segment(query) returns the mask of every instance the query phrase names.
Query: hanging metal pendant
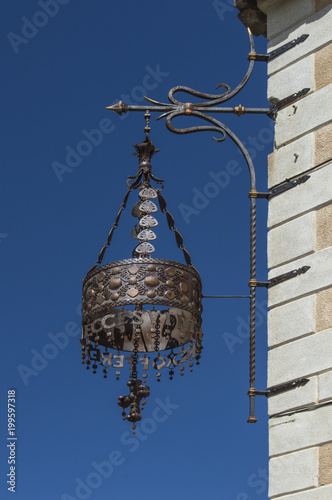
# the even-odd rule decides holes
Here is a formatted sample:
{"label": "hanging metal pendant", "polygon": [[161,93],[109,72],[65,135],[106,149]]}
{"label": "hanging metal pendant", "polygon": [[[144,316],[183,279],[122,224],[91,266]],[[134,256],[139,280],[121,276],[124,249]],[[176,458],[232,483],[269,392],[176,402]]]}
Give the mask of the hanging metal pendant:
{"label": "hanging metal pendant", "polygon": [[[152,176],[150,160],[155,151],[153,144],[148,139],[139,145],[135,145],[139,162],[139,169],[137,175],[129,178],[127,194],[111,230],[107,241],[101,251],[97,263],[88,273],[83,282],[82,325],[82,361],[96,373],[99,364],[103,368],[104,379],[113,368],[118,381],[122,370],[129,369],[129,396],[119,396],[119,404],[123,409],[122,417],[133,423],[133,433],[135,429],[135,423],[140,420],[146,397],[150,394],[150,389],[145,385],[149,368],[155,370],[158,382],[164,370],[168,370],[172,381],[176,368],[182,376],[187,361],[191,372],[195,359],[198,365],[202,348],[201,313],[202,286],[199,274],[191,264],[190,256],[183,244],[183,239],[174,225],[174,219],[167,209],[165,198],[161,196],[162,180]],[[132,211],[132,215],[139,219],[132,232],[133,238],[139,241],[130,258],[101,265],[105,250],[109,245],[122,211],[126,205],[130,192],[137,189],[139,198]],[[149,241],[156,240],[157,234],[149,228],[158,226],[158,220],[150,214],[158,211],[157,205],[151,199],[158,199],[161,210],[166,216],[169,227],[175,234],[177,244],[183,252],[187,265],[150,256],[156,249]],[[161,187],[155,188],[151,186],[151,180],[157,182]],[[128,416],[125,409],[130,408]]]}

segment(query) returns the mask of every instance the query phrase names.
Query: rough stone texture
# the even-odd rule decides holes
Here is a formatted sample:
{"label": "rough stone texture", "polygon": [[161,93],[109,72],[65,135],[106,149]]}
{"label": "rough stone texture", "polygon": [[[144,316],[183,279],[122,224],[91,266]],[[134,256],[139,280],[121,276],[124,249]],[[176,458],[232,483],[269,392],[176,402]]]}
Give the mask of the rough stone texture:
{"label": "rough stone texture", "polygon": [[268,398],[268,412],[270,416],[294,409],[299,408],[317,403],[318,397],[318,376],[310,377],[310,380],[307,384],[303,386],[290,391],[285,392]]}
{"label": "rough stone texture", "polygon": [[[268,342],[270,349],[268,360],[268,387],[303,377],[311,379],[305,386],[268,398],[268,410],[271,417],[269,435],[271,461],[270,462],[269,497],[281,500],[332,500],[332,405],[318,406],[332,400],[332,125],[331,103],[332,99],[332,0],[257,0],[257,7],[267,14],[268,52],[304,34],[310,34],[305,41],[269,62],[268,99],[273,103],[305,88],[311,89],[304,97],[278,112],[275,127],[275,150],[269,157],[269,188],[307,173],[311,176],[307,182],[271,199],[269,205],[268,264],[270,268],[269,278],[306,266],[311,266],[307,273],[273,287],[269,288]],[[279,417],[275,415],[293,411],[290,415]]]}
{"label": "rough stone texture", "polygon": [[283,496],[278,497],[278,500],[332,500],[332,488],[330,485],[318,488],[314,488],[310,490],[304,491],[294,494]]}
{"label": "rough stone texture", "polygon": [[314,132],[315,140],[315,165],[319,165],[326,162],[330,161],[332,158],[332,123],[330,123],[318,129]]}
{"label": "rough stone texture", "polygon": [[307,134],[301,138],[291,142],[290,144],[283,146],[271,153],[268,158],[268,184],[270,188],[285,181],[286,179],[295,177],[308,170],[314,166],[315,148],[315,133]]}
{"label": "rough stone texture", "polygon": [[[276,346],[281,344],[315,332],[316,300],[316,295],[314,294],[295,300],[281,306],[271,309],[268,313],[268,343],[270,348],[276,347]],[[292,318],[291,325],[290,324],[290,318]]]}
{"label": "rough stone texture", "polygon": [[[315,90],[315,57],[313,54],[298,61],[292,65],[286,68],[281,72],[278,73],[268,79],[268,99],[273,103],[276,99],[280,100],[304,88],[310,88],[311,92]],[[331,83],[331,80],[327,83]]]}
{"label": "rough stone texture", "polygon": [[269,475],[270,479],[269,486],[269,496],[272,498],[278,495],[307,489],[311,487],[317,487],[318,483],[318,447],[289,454],[285,456],[278,457],[270,460],[269,467]]}
{"label": "rough stone texture", "polygon": [[238,18],[245,26],[250,28],[253,34],[257,36],[262,35],[266,36],[266,16],[257,6],[257,0],[235,0],[233,5],[241,11],[237,15]]}
{"label": "rough stone texture", "polygon": [[[268,386],[274,386],[295,379],[310,376],[326,370],[330,369],[332,356],[332,330],[326,330],[281,346],[269,351],[268,356]],[[331,423],[330,433],[332,433],[332,421]],[[295,390],[301,391],[301,387]]]}
{"label": "rough stone texture", "polygon": [[260,10],[266,14],[267,14],[267,10],[269,7],[277,2],[281,1],[279,0],[257,0],[257,6]]}
{"label": "rough stone texture", "polygon": [[316,0],[315,3],[315,8],[316,12],[317,12],[322,9],[332,4],[332,1],[330,0]]}
{"label": "rough stone texture", "polygon": [[317,235],[316,239],[317,243],[317,251],[332,246],[332,203],[320,209],[316,213],[316,221],[317,219],[316,227]]}
{"label": "rough stone texture", "polygon": [[315,54],[315,79],[316,89],[318,90],[331,83],[332,67],[332,43],[331,43],[320,50]]}
{"label": "rough stone texture", "polygon": [[331,287],[332,283],[332,249],[331,247],[309,255],[301,259],[271,270],[268,277],[271,278],[305,266],[310,266],[310,269],[305,273],[271,287],[269,290],[269,301],[268,306],[272,307],[303,296],[308,295],[316,291]]}
{"label": "rough stone texture", "polygon": [[320,331],[325,330],[332,327],[332,287],[322,291],[317,294],[316,299],[316,331]]}
{"label": "rough stone texture", "polygon": [[[328,443],[331,441],[332,427],[332,406],[323,406],[314,410],[301,412],[277,418],[272,418],[269,420],[270,450],[270,457],[274,456]],[[332,492],[330,497],[325,497],[329,500],[332,498]],[[300,497],[301,499],[306,497]]]}
{"label": "rough stone texture", "polygon": [[301,22],[297,28],[291,27],[281,34],[269,41],[268,50],[271,51],[288,42],[299,37],[304,34],[309,34],[309,37],[303,42],[269,62],[268,67],[268,72],[269,76],[294,63],[298,60],[303,58],[316,51],[325,45],[331,42],[332,8],[327,8],[326,12],[320,11],[313,15],[304,22]]}
{"label": "rough stone texture", "polygon": [[[319,375],[318,380],[318,399],[321,403],[321,401],[331,400],[332,398],[332,370],[330,371],[325,373],[321,375]],[[332,438],[332,430],[331,432],[331,440]],[[332,462],[331,460],[331,464],[332,466]]]}
{"label": "rough stone texture", "polygon": [[[316,248],[316,220],[314,212],[306,214],[269,231],[268,236],[268,266],[270,269],[286,263],[305,255],[314,252]],[[320,241],[325,239],[325,233],[323,232],[328,222],[326,211],[320,217],[319,235]],[[330,231],[332,237],[332,225]],[[323,248],[330,245],[320,246]],[[325,209],[321,209],[320,212]]]}
{"label": "rough stone texture", "polygon": [[294,25],[295,25],[314,14],[315,10],[315,0],[301,0],[301,9],[297,1],[282,0],[267,7],[267,36],[269,40]]}
{"label": "rough stone texture", "polygon": [[331,468],[332,460],[332,443],[319,447],[319,486],[327,485],[332,483],[332,466]]}
{"label": "rough stone texture", "polygon": [[332,116],[329,104],[332,100],[332,84],[324,87],[318,91],[303,97],[294,104],[280,110],[277,116],[275,128],[275,145],[279,147],[290,142],[319,127],[332,121]]}
{"label": "rough stone texture", "polygon": [[332,164],[327,165],[310,173],[310,177],[306,182],[295,187],[271,199],[269,203],[268,218],[268,226],[270,230],[275,226],[294,218],[300,215],[327,204],[331,202],[332,170]]}

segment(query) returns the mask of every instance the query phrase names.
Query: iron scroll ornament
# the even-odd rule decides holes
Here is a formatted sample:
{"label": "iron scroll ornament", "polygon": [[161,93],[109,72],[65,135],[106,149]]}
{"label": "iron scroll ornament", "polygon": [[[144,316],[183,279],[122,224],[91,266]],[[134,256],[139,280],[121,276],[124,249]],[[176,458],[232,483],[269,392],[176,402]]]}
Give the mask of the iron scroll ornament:
{"label": "iron scroll ornament", "polygon": [[[161,102],[145,97],[146,101],[151,104],[146,106],[128,105],[121,101],[106,108],[120,114],[135,111],[148,113],[153,112],[162,112],[157,120],[165,117],[166,127],[175,134],[187,134],[197,132],[216,132],[222,136],[218,138],[212,137],[217,142],[223,142],[228,136],[240,150],[248,167],[250,179],[250,279],[249,283],[250,295],[250,333],[249,378],[250,389],[248,393],[249,397],[249,413],[248,424],[257,422],[255,415],[255,398],[256,372],[255,368],[256,348],[256,288],[257,284],[256,275],[256,201],[257,195],[255,169],[251,158],[243,143],[226,125],[208,114],[213,113],[230,113],[240,116],[244,114],[264,114],[274,119],[277,109],[276,105],[264,108],[247,108],[241,105],[233,107],[222,107],[218,105],[227,101],[237,95],[247,83],[253,71],[255,61],[260,60],[255,51],[254,41],[250,29],[248,28],[250,51],[248,56],[249,64],[246,72],[240,83],[233,90],[225,83],[218,84],[216,88],[224,88],[225,92],[221,94],[211,94],[200,92],[185,86],[176,86],[169,91],[168,96],[170,104]],[[176,128],[171,121],[180,116],[191,116],[199,118],[210,124],[183,128]],[[206,100],[198,103],[181,102],[174,97],[178,91],[198,98]]]}

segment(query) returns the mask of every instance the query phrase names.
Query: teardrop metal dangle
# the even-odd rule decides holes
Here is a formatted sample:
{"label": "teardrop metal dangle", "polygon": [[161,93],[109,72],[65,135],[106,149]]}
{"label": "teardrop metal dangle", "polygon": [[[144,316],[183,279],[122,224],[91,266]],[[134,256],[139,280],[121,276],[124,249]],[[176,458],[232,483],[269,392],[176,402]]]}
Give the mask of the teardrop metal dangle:
{"label": "teardrop metal dangle", "polygon": [[[129,176],[127,183],[128,189],[113,226],[95,264],[90,270],[83,281],[82,324],[82,361],[89,370],[91,364],[95,374],[99,362],[105,379],[114,369],[117,381],[122,370],[128,370],[129,379],[128,384],[129,392],[128,396],[120,396],[118,403],[122,410],[122,417],[132,423],[135,432],[136,424],[142,418],[141,413],[151,389],[146,384],[148,367],[154,368],[158,382],[162,379],[162,372],[165,368],[172,379],[176,369],[183,375],[185,362],[189,361],[190,371],[195,360],[199,363],[202,346],[201,315],[202,284],[197,270],[192,266],[190,256],[183,243],[183,239],[175,225],[174,219],[168,210],[165,198],[161,194],[164,181],[154,176],[151,166],[151,158],[157,151],[149,138],[149,114],[146,112],[145,140],[139,145],[134,145],[139,162],[138,173],[134,176]],[[102,264],[105,251],[109,247],[122,212],[126,207],[130,193],[138,190],[138,200],[131,211],[137,221],[131,233],[136,242],[130,258]],[[183,253],[186,264],[153,257],[158,234],[158,223],[157,216],[159,209],[166,217],[169,228],[175,235],[176,243]]]}

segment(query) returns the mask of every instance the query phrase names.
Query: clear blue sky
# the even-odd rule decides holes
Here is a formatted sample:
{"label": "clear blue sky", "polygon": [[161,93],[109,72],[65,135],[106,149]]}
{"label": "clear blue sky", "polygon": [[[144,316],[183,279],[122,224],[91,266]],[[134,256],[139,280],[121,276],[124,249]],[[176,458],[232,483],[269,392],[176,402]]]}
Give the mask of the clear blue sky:
{"label": "clear blue sky", "polygon": [[[129,422],[123,422],[116,398],[127,390],[125,377],[120,382],[87,372],[81,364],[79,340],[81,281],[95,260],[121,204],[126,188],[126,179],[137,172],[137,159],[131,155],[134,143],[143,140],[144,115],[133,113],[121,117],[104,109],[120,98],[141,105],[143,93],[165,103],[169,88],[180,84],[211,93],[221,81],[234,88],[247,70],[248,38],[230,0],[207,2],[202,0],[157,2],[65,0],[34,1],[18,0],[2,5],[1,28],[2,75],[1,194],[1,224],[0,231],[2,325],[1,452],[1,498],[12,498],[7,489],[7,390],[17,390],[17,471],[16,500],[61,500],[88,498],[92,500],[165,499],[253,500],[267,498],[267,401],[257,397],[257,425],[248,425],[248,304],[247,300],[205,300],[203,316],[204,348],[201,363],[192,374],[150,383],[151,393],[143,416],[147,419],[140,438],[131,439]],[[229,139],[217,145],[209,132],[177,137],[152,115],[151,138],[161,152],[153,158],[153,172],[166,180],[164,195],[203,281],[203,294],[246,294],[249,277],[249,177],[244,161]],[[272,122],[267,116],[223,116],[219,116],[250,148],[256,168],[259,190],[266,190],[267,155],[272,151]],[[266,107],[266,64],[257,62],[253,76],[244,91],[229,104]],[[266,389],[266,290],[258,290],[257,389]],[[129,212],[137,197],[134,193],[105,261],[130,257],[134,242],[129,236],[134,221]],[[266,280],[266,200],[258,200],[258,279]],[[159,225],[156,257],[184,261],[164,224]],[[214,173],[227,180],[215,195],[197,200],[198,193],[207,193]],[[104,128],[98,139],[84,150],[82,143],[93,129]],[[266,39],[255,39],[257,52],[266,52]],[[177,123],[187,127],[198,122],[187,117]],[[182,204],[195,209],[189,218],[184,217]],[[60,175],[54,164],[70,167]],[[163,422],[153,419],[157,412]],[[79,147],[82,155],[72,155]],[[61,337],[61,348],[54,344]],[[100,465],[112,461],[112,466]]]}

